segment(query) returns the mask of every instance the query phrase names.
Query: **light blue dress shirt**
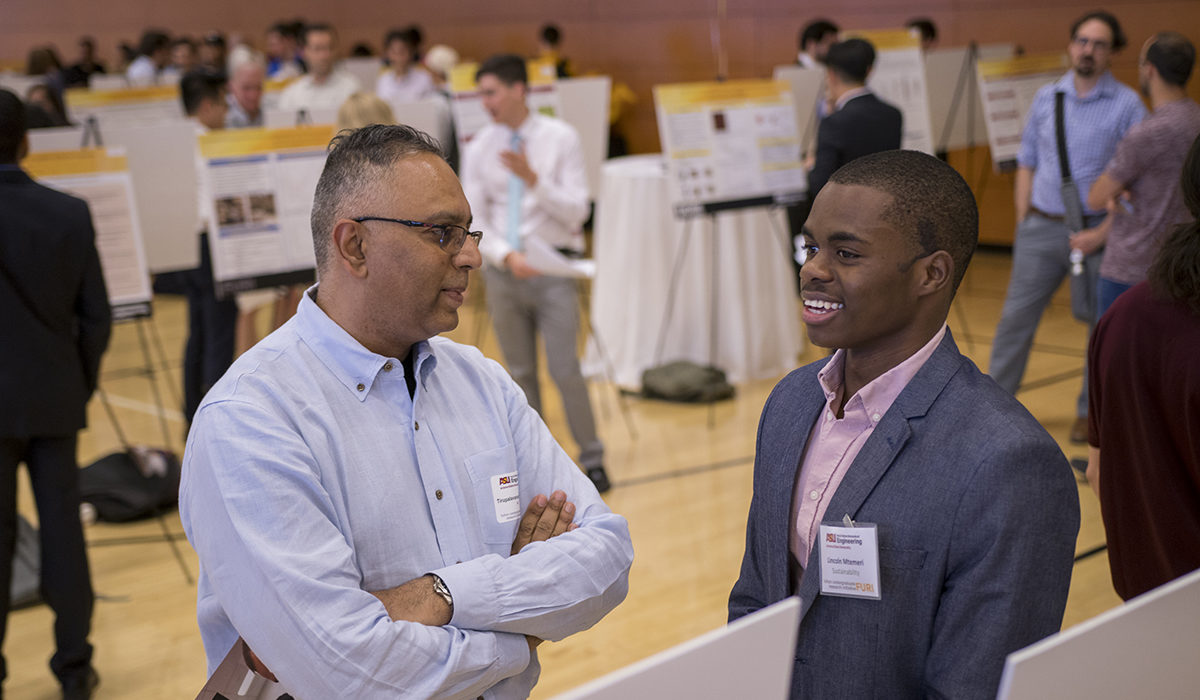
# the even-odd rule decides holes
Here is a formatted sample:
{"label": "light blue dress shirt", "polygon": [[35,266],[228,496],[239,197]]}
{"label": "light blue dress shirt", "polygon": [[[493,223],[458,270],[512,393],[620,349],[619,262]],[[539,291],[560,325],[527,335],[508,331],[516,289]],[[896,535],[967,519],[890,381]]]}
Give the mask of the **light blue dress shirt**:
{"label": "light blue dress shirt", "polygon": [[[400,359],[372,354],[335,323],[312,300],[315,288],[306,293],[294,318],[238,360],[209,393],[192,424],[184,460],[179,509],[185,530],[200,559],[198,618],[211,674],[240,634],[295,698],[453,697],[526,698],[540,671],[523,635],[556,641],[591,626],[625,598],[633,552],[626,520],[608,510],[590,482],[561,449],[505,370],[473,349],[438,337],[414,346],[417,390],[410,400]],[[429,572],[443,577],[455,599],[453,620],[442,628],[392,620],[371,592],[397,586]],[[508,556],[520,514],[536,494],[563,489],[577,506],[577,529]],[[520,507],[506,500],[516,480]]]}
{"label": "light blue dress shirt", "polygon": [[1055,122],[1055,92],[1064,91],[1064,121],[1070,170],[1079,192],[1084,213],[1090,215],[1105,213],[1088,209],[1086,203],[1087,193],[1114,154],[1118,143],[1129,128],[1141,121],[1147,113],[1145,107],[1135,91],[1117,81],[1109,71],[1103,74],[1094,88],[1083,98],[1078,97],[1075,90],[1073,71],[1069,71],[1054,83],[1042,87],[1036,94],[1027,117],[1017,158],[1019,166],[1034,170],[1031,197],[1032,206],[1049,214],[1062,216],[1064,212]]}

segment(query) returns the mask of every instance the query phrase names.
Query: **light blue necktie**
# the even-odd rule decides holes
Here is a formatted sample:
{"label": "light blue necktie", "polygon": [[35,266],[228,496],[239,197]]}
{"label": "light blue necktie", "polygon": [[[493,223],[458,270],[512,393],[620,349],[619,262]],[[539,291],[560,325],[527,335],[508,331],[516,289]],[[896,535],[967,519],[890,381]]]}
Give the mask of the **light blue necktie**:
{"label": "light blue necktie", "polygon": [[[508,185],[507,212],[507,239],[510,246],[514,251],[522,250],[520,229],[521,223],[521,207],[525,186],[524,181],[515,174],[510,174]],[[522,139],[518,132],[514,131],[510,141],[510,149],[519,152]]]}

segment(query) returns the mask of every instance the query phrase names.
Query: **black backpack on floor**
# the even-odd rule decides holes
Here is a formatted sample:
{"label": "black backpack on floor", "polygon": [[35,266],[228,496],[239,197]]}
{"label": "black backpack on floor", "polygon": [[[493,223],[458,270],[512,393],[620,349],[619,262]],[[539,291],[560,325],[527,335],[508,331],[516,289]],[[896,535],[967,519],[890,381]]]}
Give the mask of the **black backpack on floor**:
{"label": "black backpack on floor", "polygon": [[174,507],[177,502],[180,479],[180,462],[172,451],[137,446],[125,451],[117,452],[101,458],[81,470],[80,475],[81,500],[94,506],[98,520],[110,522],[125,522],[152,517]]}

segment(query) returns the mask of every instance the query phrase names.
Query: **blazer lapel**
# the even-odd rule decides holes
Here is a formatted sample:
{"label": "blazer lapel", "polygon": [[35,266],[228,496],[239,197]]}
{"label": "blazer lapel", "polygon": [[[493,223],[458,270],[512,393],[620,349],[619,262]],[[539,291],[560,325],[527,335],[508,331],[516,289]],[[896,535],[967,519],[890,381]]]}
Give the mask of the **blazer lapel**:
{"label": "blazer lapel", "polygon": [[[825,511],[822,522],[841,521],[846,514],[857,521],[857,512],[896,458],[912,434],[909,420],[924,416],[961,365],[962,358],[948,328],[946,334],[938,347],[901,393],[874,430],[848,470]],[[819,557],[810,555],[810,566],[805,570],[798,593],[802,600],[802,617],[820,591]],[[814,553],[819,545],[814,544]]]}

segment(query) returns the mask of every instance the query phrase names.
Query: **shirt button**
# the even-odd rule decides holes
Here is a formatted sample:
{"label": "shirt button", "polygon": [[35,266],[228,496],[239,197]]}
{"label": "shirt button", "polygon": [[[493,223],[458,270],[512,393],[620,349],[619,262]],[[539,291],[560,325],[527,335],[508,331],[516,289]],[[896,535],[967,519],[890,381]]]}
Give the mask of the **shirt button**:
{"label": "shirt button", "polygon": [[357,391],[361,392],[365,390],[365,385],[361,383],[360,382],[357,386]]}
{"label": "shirt button", "polygon": [[872,415],[872,420],[876,422],[880,421],[881,415],[878,413],[876,413]]}
{"label": "shirt button", "polygon": [[437,500],[442,500],[443,498],[443,494],[442,490],[439,489],[435,491],[435,496]]}
{"label": "shirt button", "polygon": [[809,495],[811,500],[815,500],[814,501],[819,499],[819,492],[815,489],[811,491]]}
{"label": "shirt button", "polygon": [[414,430],[419,430],[419,423],[418,421],[414,421]]}
{"label": "shirt button", "polygon": [[385,372],[389,372],[392,371],[393,367],[392,363],[389,362],[385,364],[383,368]]}

